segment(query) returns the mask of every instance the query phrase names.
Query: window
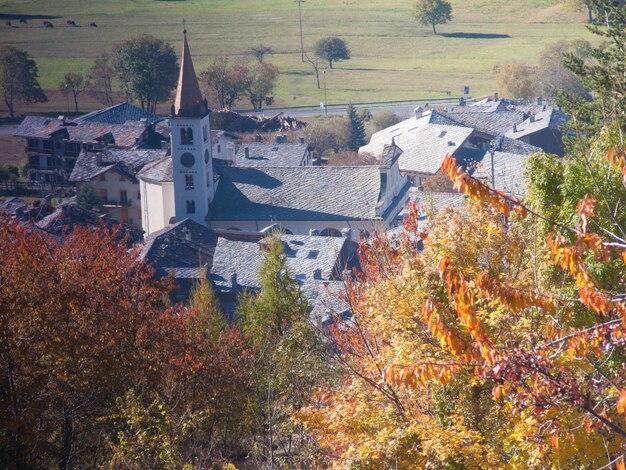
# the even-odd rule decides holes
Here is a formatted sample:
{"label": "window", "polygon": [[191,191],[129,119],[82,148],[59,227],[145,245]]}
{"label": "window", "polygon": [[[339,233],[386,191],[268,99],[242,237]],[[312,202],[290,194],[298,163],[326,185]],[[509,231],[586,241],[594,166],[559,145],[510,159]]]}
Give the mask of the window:
{"label": "window", "polygon": [[180,131],[180,141],[181,145],[186,145],[187,143],[187,135],[186,128],[181,128]]}
{"label": "window", "polygon": [[52,157],[47,157],[47,168],[52,168],[54,163],[54,161]]}
{"label": "window", "polygon": [[37,156],[30,156],[29,158],[29,162],[30,166],[37,167],[39,166],[39,157]]}
{"label": "window", "polygon": [[204,142],[207,142],[208,138],[208,131],[206,123],[203,127],[203,136]]}
{"label": "window", "polygon": [[137,191],[137,200],[140,200],[141,198],[141,192],[139,191]]}
{"label": "window", "polygon": [[220,153],[221,153],[221,146],[219,143],[217,146],[217,152]]}
{"label": "window", "polygon": [[193,175],[185,175],[185,189],[188,190],[193,190],[194,188]]}
{"label": "window", "polygon": [[106,202],[107,200],[107,189],[105,188],[100,188],[99,191],[101,199]]}
{"label": "window", "polygon": [[123,204],[127,204],[128,200],[127,195],[127,191],[125,190],[121,190],[120,193],[120,203]]}
{"label": "window", "polygon": [[125,182],[126,180],[121,174],[119,177],[119,181],[121,182]]}
{"label": "window", "polygon": [[192,128],[187,128],[187,144],[189,145],[193,145],[193,133]]}
{"label": "window", "polygon": [[188,200],[186,201],[187,209],[187,213],[190,214],[194,214],[195,212],[195,201],[193,200]]}
{"label": "window", "polygon": [[99,180],[102,181],[106,181],[106,176],[105,174],[101,174],[99,177]]}

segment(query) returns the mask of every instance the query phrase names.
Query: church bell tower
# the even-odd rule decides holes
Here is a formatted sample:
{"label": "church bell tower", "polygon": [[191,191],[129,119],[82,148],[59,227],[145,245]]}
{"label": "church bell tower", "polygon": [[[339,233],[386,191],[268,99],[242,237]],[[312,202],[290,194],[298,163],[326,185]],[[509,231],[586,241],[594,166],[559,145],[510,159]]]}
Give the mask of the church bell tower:
{"label": "church bell tower", "polygon": [[170,132],[171,154],[173,165],[173,176],[176,222],[190,218],[199,223],[205,224],[208,208],[214,196],[211,137],[209,118],[210,111],[206,101],[202,96],[192,61],[185,30],[179,78],[175,100],[172,106],[170,120]]}

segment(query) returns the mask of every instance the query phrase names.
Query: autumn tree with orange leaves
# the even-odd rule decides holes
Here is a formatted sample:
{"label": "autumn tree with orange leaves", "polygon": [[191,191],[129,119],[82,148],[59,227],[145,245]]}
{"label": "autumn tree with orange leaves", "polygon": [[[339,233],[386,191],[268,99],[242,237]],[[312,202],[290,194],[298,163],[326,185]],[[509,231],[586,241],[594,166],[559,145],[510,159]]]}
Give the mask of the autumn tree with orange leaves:
{"label": "autumn tree with orange leaves", "polygon": [[[626,293],[626,247],[615,201],[626,200],[624,147],[616,132],[600,135],[590,161],[603,155],[605,167],[614,175],[612,196],[585,194],[576,204],[576,225],[552,221],[519,200],[498,192],[468,174],[448,155],[442,167],[458,189],[471,199],[465,214],[448,211],[432,214],[424,227],[418,227],[415,209],[406,222],[406,232],[393,241],[383,235],[362,248],[363,274],[347,288],[354,312],[354,320],[337,324],[332,332],[346,376],[341,388],[320,388],[317,406],[308,408],[298,416],[328,451],[337,469],[353,461],[363,468],[425,467],[480,468],[533,468],[614,465],[622,469],[626,442]],[[424,251],[416,250],[418,238],[424,241]]]}
{"label": "autumn tree with orange leaves", "polygon": [[186,464],[205,468],[237,459],[242,452],[240,443],[245,443],[247,394],[254,392],[251,378],[252,352],[239,328],[217,323],[210,293],[201,294],[193,306],[167,307],[161,300],[171,286],[168,280],[155,281],[151,267],[139,259],[137,249],[128,251],[122,235],[115,227],[76,228],[61,239],[5,217],[0,219],[0,467],[11,469],[55,467],[63,469],[97,466],[108,468],[180,468]]}
{"label": "autumn tree with orange leaves", "polygon": [[[344,369],[342,384],[319,387],[315,402],[297,415],[324,448],[333,468],[565,468],[624,469],[626,456],[626,164],[626,147],[623,135],[623,100],[616,99],[623,88],[615,86],[601,95],[605,120],[601,132],[586,135],[566,158],[540,154],[532,157],[528,165],[528,196],[525,202],[495,190],[466,172],[450,155],[445,158],[441,171],[451,179],[455,189],[468,196],[468,206],[463,214],[448,210],[431,213],[423,226],[417,224],[417,208],[413,207],[405,221],[405,232],[394,239],[382,234],[360,249],[363,272],[346,290],[355,316],[349,321],[337,321],[331,336],[339,353],[334,360]],[[592,70],[606,82],[618,65],[614,61],[606,74]],[[605,104],[615,102],[613,111]]]}

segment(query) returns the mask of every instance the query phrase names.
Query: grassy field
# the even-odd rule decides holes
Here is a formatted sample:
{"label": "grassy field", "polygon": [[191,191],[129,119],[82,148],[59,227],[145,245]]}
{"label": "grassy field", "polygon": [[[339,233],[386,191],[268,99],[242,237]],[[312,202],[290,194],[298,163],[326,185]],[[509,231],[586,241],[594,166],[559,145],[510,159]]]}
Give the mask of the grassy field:
{"label": "grassy field", "polygon": [[[324,36],[337,35],[347,40],[352,52],[352,60],[338,63],[327,75],[328,102],[353,102],[441,97],[449,90],[458,97],[464,85],[469,85],[474,96],[492,93],[495,89],[493,65],[513,58],[533,62],[546,45],[559,39],[592,38],[583,23],[584,14],[565,11],[556,0],[452,0],[454,20],[437,28],[441,35],[433,36],[429,27],[418,26],[408,17],[413,0],[308,0],[302,3],[302,13],[305,49]],[[131,0],[0,0],[0,42],[24,48],[38,61],[41,85],[47,89],[56,89],[64,73],[71,70],[86,72],[97,54],[110,49],[115,43],[143,32],[151,33],[173,43],[178,50],[182,42],[182,20],[186,20],[190,43],[197,72],[209,65],[216,55],[227,55],[235,59],[243,58],[246,48],[262,43],[273,47],[276,53],[269,59],[281,69],[276,105],[313,105],[323,100],[323,91],[317,89],[309,64],[301,63],[297,3],[293,0],[187,0],[179,1]],[[56,97],[50,105],[29,110],[65,108],[65,99]],[[53,29],[43,28],[42,19],[48,19],[56,25]],[[66,19],[75,20],[81,27],[66,26]],[[18,24],[18,17],[28,17],[28,25]],[[86,109],[96,106],[93,101],[85,100]],[[13,28],[3,25],[7,19],[12,20]],[[97,23],[97,28],[86,26],[93,21]]]}

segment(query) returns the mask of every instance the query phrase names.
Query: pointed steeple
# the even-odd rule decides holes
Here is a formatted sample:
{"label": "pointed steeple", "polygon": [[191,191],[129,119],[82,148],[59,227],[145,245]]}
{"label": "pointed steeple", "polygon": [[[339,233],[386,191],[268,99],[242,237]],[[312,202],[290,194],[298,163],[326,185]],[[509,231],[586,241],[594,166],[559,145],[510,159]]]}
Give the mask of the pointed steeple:
{"label": "pointed steeple", "polygon": [[202,96],[193,64],[187,40],[186,30],[184,30],[184,39],[179,78],[173,112],[174,116],[185,117],[202,117],[209,111],[206,102]]}

